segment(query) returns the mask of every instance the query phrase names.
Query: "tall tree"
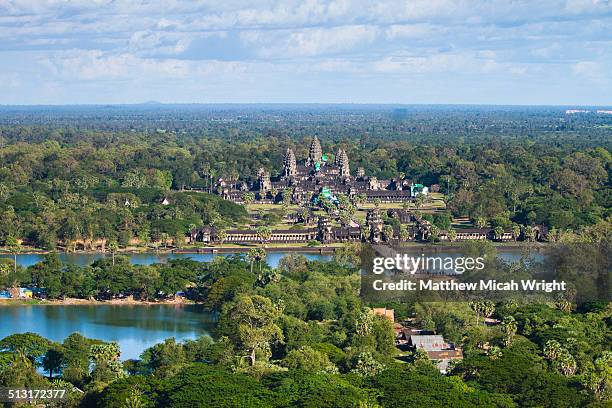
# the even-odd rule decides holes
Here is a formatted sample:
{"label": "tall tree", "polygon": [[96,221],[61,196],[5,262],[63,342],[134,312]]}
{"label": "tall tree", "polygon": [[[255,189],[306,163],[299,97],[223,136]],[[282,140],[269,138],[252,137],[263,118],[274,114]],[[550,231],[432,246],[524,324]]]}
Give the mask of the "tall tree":
{"label": "tall tree", "polygon": [[283,311],[282,307],[273,303],[271,299],[257,295],[252,296],[242,295],[223,309],[219,324],[221,333],[226,334],[248,353],[251,365],[255,365],[258,353],[268,359],[271,354],[271,346],[276,343],[282,343],[284,339],[282,331],[277,322]]}

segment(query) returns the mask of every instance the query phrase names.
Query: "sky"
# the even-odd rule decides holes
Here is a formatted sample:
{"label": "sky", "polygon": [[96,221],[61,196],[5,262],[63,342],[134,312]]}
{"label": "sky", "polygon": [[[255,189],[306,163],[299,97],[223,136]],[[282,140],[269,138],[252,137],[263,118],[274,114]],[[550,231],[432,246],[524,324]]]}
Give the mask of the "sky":
{"label": "sky", "polygon": [[256,0],[166,1],[89,0],[0,0],[0,104],[117,104],[153,101],[168,103],[368,103],[421,104],[612,105],[612,1],[600,0],[453,0],[336,0]]}

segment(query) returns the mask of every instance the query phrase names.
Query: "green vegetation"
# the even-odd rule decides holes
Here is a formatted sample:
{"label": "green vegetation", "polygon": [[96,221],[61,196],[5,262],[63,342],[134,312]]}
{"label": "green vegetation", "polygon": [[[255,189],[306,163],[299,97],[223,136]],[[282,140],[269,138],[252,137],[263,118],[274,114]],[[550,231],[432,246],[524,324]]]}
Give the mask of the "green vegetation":
{"label": "green vegetation", "polygon": [[[610,217],[610,134],[605,117],[566,118],[562,111],[539,110],[458,108],[451,110],[418,111],[399,119],[379,109],[348,109],[347,118],[315,109],[311,112],[282,110],[275,113],[284,120],[278,122],[269,110],[249,112],[247,121],[237,112],[198,112],[214,121],[170,121],[178,112],[130,112],[126,107],[126,112],[114,112],[102,122],[90,115],[86,126],[70,112],[46,113],[44,118],[35,112],[25,112],[15,120],[8,111],[0,116],[0,153],[0,245],[12,250],[18,242],[37,248],[102,249],[111,241],[122,247],[137,245],[183,245],[186,231],[209,223],[222,229],[246,224],[247,210],[211,194],[183,192],[184,187],[208,191],[219,177],[232,184],[239,180],[253,183],[260,166],[277,175],[284,151],[290,146],[298,157],[305,157],[310,135],[316,134],[321,138],[324,152],[334,152],[341,147],[350,157],[353,170],[362,166],[367,174],[386,180],[401,175],[441,190],[414,204],[420,209],[450,210],[452,217],[469,217],[475,224],[509,228],[513,225],[543,224],[559,233],[586,229]],[[265,212],[264,225],[279,225],[279,215],[291,209],[274,211],[266,205],[250,204],[248,208]],[[159,133],[159,115],[176,127]],[[195,118],[195,112],[185,107],[183,118]]]}
{"label": "green vegetation", "polygon": [[[0,387],[68,388],[68,398],[57,405],[69,407],[405,407],[608,407],[612,397],[611,304],[573,304],[570,298],[538,305],[512,302],[409,302],[398,300],[369,305],[361,296],[357,246],[344,246],[331,262],[309,261],[297,254],[284,258],[277,269],[267,265],[261,248],[252,248],[248,256],[218,257],[209,264],[177,259],[163,265],[137,266],[116,253],[127,247],[182,247],[190,229],[213,224],[219,231],[251,224],[264,244],[294,206],[253,204],[254,196],[246,195],[246,209],[210,193],[216,180],[253,182],[260,166],[275,175],[288,146],[300,157],[305,157],[309,139],[316,134],[322,140],[324,154],[341,148],[350,156],[353,173],[358,166],[379,179],[405,177],[432,187],[432,194],[404,207],[432,223],[432,242],[441,230],[491,226],[497,235],[523,224],[526,241],[534,240],[534,224],[548,226],[550,242],[609,242],[612,204],[610,116],[566,115],[558,108],[412,108],[398,118],[388,107],[252,108],[242,112],[196,108],[134,111],[100,107],[67,109],[41,108],[42,112],[0,112],[0,245],[14,256],[24,248],[109,251],[113,256],[86,266],[62,265],[54,252],[41,263],[24,269],[11,259],[0,261],[0,288],[37,287],[51,300],[71,297],[106,300],[129,297],[151,301],[171,299],[179,292],[218,315],[214,336],[178,343],[171,338],[144,351],[138,360],[121,361],[119,345],[72,334],[59,344],[32,333],[14,334],[0,340]],[[373,312],[373,307],[393,307],[397,321],[437,332],[463,349],[464,361],[454,361],[447,375],[441,374],[422,352],[406,353],[396,349],[393,322]],[[364,219],[364,207],[400,207],[380,202],[364,205],[362,196],[352,201],[338,193],[338,208],[324,201],[316,214],[338,212],[338,220]],[[387,239],[407,237],[407,227],[383,211],[383,234]],[[580,247],[563,255],[581,263],[566,269],[567,274],[587,273]],[[511,265],[494,265],[500,272],[522,273]],[[476,243],[472,250],[491,250],[489,243]]]}
{"label": "green vegetation", "polygon": [[[57,344],[32,333],[12,335],[0,341],[0,386],[49,386],[51,381],[81,388],[85,393],[73,393],[63,406],[108,407],[141,406],[161,407],[204,406],[216,407],[241,406],[282,407],[297,406],[332,407],[377,406],[384,407],[417,406],[512,407],[517,406],[576,407],[610,400],[612,389],[612,354],[610,350],[610,304],[583,305],[578,311],[560,304],[556,306],[482,302],[367,305],[359,298],[359,270],[351,265],[351,254],[346,251],[331,262],[309,261],[298,255],[283,257],[277,269],[272,269],[253,254],[250,260],[243,257],[217,258],[211,263],[180,261],[168,266],[154,265],[150,271],[177,270],[167,281],[186,279],[193,296],[219,315],[215,338],[205,337],[179,343],[171,338],[144,351],[139,360],[119,361],[120,351],[116,344],[87,339],[76,333]],[[435,329],[464,349],[465,359],[456,364],[449,375],[441,375],[427,359],[400,360],[391,321],[372,312],[374,306],[395,307],[398,320],[411,317],[419,327]],[[93,264],[91,268],[115,272],[109,261]],[[53,255],[32,269],[43,270],[53,264]],[[485,326],[484,316],[503,321],[499,326]],[[114,266],[126,267],[120,256]],[[115,289],[110,279],[106,284],[112,293]],[[127,273],[126,283],[133,277]],[[38,374],[37,367],[47,375]]]}
{"label": "green vegetation", "polygon": [[[0,288],[14,288],[25,286],[42,289],[42,296],[49,299],[58,299],[73,298],[107,300],[132,296],[136,299],[147,301],[162,300],[174,297],[175,293],[184,290],[195,285],[197,274],[203,264],[188,260],[172,260],[168,264],[144,265],[132,265],[128,258],[119,256],[101,259],[86,267],[81,267],[73,264],[63,265],[60,261],[57,253],[49,253],[42,262],[24,269],[18,265],[14,273],[10,268],[7,274],[0,274]],[[6,260],[1,260],[0,267],[7,264]]]}

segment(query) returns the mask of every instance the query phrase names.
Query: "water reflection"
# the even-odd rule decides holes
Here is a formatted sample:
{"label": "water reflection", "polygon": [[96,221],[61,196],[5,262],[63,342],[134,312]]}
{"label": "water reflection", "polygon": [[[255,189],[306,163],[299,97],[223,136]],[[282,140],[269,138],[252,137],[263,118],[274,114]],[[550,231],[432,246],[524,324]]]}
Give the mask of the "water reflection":
{"label": "water reflection", "polygon": [[[217,256],[229,256],[235,254],[185,253],[172,254],[149,253],[128,254],[132,264],[148,265],[156,263],[165,263],[172,259],[191,259],[200,262],[208,262]],[[84,266],[88,265],[99,259],[110,256],[109,254],[97,253],[92,254],[76,253],[60,253],[60,258],[63,263]],[[21,254],[17,256],[17,263],[23,267],[27,267],[35,264],[43,260],[44,255],[40,254]],[[282,252],[268,254],[266,259],[269,265],[273,267],[277,267],[281,258],[289,254]],[[309,260],[328,260],[332,258],[328,255],[310,254],[304,254]],[[12,255],[6,254],[1,254],[0,258],[8,258],[12,259]]]}
{"label": "water reflection", "polygon": [[10,306],[0,307],[0,338],[16,333],[34,332],[52,340],[61,342],[71,333],[78,332],[87,337],[110,341],[117,341],[121,347],[122,359],[137,358],[144,349],[173,336],[179,340],[192,339],[205,334],[209,334],[212,329],[214,322],[210,314],[204,311],[202,307],[197,305],[62,305],[39,306],[31,305],[29,306]]}
{"label": "water reflection", "polygon": [[[226,254],[194,253],[190,254],[184,253],[177,254],[143,253],[128,255],[133,264],[146,265],[157,263],[166,263],[172,259],[191,259],[200,262],[208,262],[217,256],[229,256],[235,254]],[[111,255],[99,253],[94,254],[72,253],[61,253],[60,258],[63,263],[84,266],[91,264],[96,260]],[[497,256],[505,262],[519,262],[525,255],[524,251],[513,249],[501,249],[497,251]],[[27,267],[33,265],[42,260],[45,255],[37,254],[22,254],[17,256],[17,261],[20,266]],[[277,267],[281,258],[289,254],[284,252],[276,252],[268,254],[266,259],[269,265],[273,267]],[[454,251],[449,252],[436,250],[434,254],[441,257],[451,257],[455,258],[461,256],[460,252]],[[307,253],[303,255],[310,260],[331,260],[331,255],[309,254]],[[529,253],[537,261],[543,260],[543,255],[537,252]],[[12,256],[7,254],[1,254],[0,258],[12,258]],[[428,254],[429,250],[424,252]]]}

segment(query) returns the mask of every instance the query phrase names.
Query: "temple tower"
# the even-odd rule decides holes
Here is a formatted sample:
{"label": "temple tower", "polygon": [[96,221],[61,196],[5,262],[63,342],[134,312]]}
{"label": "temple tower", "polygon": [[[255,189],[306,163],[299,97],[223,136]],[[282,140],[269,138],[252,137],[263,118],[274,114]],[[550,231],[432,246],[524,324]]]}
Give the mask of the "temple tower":
{"label": "temple tower", "polygon": [[264,168],[260,168],[258,172],[258,184],[259,190],[263,192],[271,190],[271,184],[270,175],[266,172]]}
{"label": "temple tower", "polygon": [[350,177],[349,159],[345,151],[341,151],[341,154],[338,165],[340,169],[340,176],[343,177]]}
{"label": "temple tower", "polygon": [[284,158],[284,169],[283,174],[285,178],[293,177],[297,175],[297,171],[296,158],[294,153],[292,149],[288,148],[286,154]]}
{"label": "temple tower", "polygon": [[315,136],[314,137],[311,143],[309,151],[309,156],[307,161],[307,165],[310,166],[314,166],[316,162],[317,163],[321,163],[322,154],[322,150],[319,139]]}
{"label": "temple tower", "polygon": [[344,152],[342,149],[338,149],[338,150],[335,156],[334,165],[339,166],[340,166],[341,158]]}

